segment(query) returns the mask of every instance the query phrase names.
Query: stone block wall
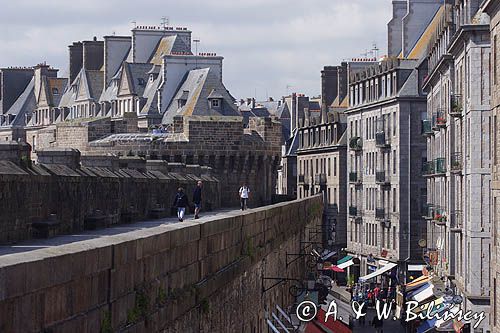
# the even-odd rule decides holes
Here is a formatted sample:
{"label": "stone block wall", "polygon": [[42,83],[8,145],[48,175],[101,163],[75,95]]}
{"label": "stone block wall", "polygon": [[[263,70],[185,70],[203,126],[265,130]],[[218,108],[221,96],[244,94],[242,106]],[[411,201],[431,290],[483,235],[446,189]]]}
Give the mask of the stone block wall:
{"label": "stone block wall", "polygon": [[264,314],[277,304],[285,307],[293,302],[288,292],[289,285],[284,284],[262,293],[263,277],[287,277],[301,279],[305,276],[305,257],[287,268],[285,264],[286,252],[300,251],[300,240],[304,240],[306,227],[321,222],[322,202],[320,196],[264,207],[243,213],[237,212],[204,220],[159,226],[118,235],[0,257],[0,331],[9,332],[147,332],[266,332]]}
{"label": "stone block wall", "polygon": [[106,225],[110,225],[125,222],[132,216],[137,221],[149,218],[152,210],[162,208],[169,214],[178,187],[182,186],[190,197],[198,179],[204,180],[204,204],[215,209],[220,207],[220,186],[217,179],[208,175],[197,176],[193,174],[171,174],[158,171],[140,171],[132,169],[108,169],[100,167],[91,167],[71,168],[72,159],[70,157],[67,164],[40,164],[22,167],[8,161],[0,161],[0,244],[10,243],[31,238],[33,234],[32,223],[47,222],[53,213],[57,223],[56,234],[65,234],[80,231],[84,228],[85,221],[90,218],[103,217]]}

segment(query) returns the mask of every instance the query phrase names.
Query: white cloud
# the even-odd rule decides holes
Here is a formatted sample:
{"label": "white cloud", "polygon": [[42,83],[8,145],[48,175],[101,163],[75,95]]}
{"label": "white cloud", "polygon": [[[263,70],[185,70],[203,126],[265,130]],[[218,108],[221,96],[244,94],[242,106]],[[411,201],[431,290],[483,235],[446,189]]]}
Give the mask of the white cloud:
{"label": "white cloud", "polygon": [[319,94],[320,70],[325,65],[337,65],[344,59],[358,57],[376,41],[385,53],[386,45],[386,25],[391,15],[391,1],[355,0],[312,0],[306,1],[288,0],[213,0],[209,1],[197,0],[146,0],[139,3],[135,1],[109,0],[103,1],[94,0],[80,1],[55,0],[43,2],[36,0],[21,0],[2,4],[0,15],[0,66],[28,66],[44,61],[61,69],[60,73],[67,73],[67,46],[73,42],[111,34],[127,34],[133,20],[146,25],[159,24],[162,16],[168,16],[173,26],[188,26],[193,32],[193,36],[201,39],[199,51],[212,51],[224,56],[224,80],[227,87],[236,98],[252,97],[257,89],[257,98],[264,98],[268,95],[278,97],[286,93],[286,85],[292,85],[294,90],[312,95]]}

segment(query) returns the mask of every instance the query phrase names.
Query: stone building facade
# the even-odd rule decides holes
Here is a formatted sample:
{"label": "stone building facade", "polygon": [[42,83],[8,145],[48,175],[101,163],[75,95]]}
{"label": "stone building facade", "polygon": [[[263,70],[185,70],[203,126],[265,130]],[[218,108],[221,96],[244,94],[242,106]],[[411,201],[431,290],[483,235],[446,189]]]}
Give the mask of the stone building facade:
{"label": "stone building facade", "polygon": [[242,117],[212,116],[176,116],[170,133],[133,133],[125,131],[127,124],[120,124],[125,128],[119,128],[109,117],[83,121],[68,121],[55,125],[56,147],[63,148],[76,148],[89,158],[97,156],[134,156],[151,160],[161,160],[169,162],[212,167],[214,175],[221,181],[223,206],[235,206],[239,203],[238,190],[244,181],[252,190],[249,206],[254,207],[270,203],[276,187],[277,171],[280,159],[281,133],[281,123],[273,118],[251,118],[248,128],[244,128]]}
{"label": "stone building facade", "polygon": [[347,195],[347,252],[360,259],[360,274],[364,275],[377,269],[387,261],[399,264],[402,273],[408,260],[421,258],[421,251],[417,245],[420,239],[425,238],[426,230],[419,209],[425,201],[425,182],[421,175],[422,156],[425,156],[425,141],[420,135],[420,120],[426,111],[425,97],[418,86],[426,72],[416,69],[419,61],[393,58],[384,60],[378,65],[368,67],[362,72],[351,74],[350,87],[350,107],[346,110],[347,118],[347,140],[348,144],[347,165],[348,182]]}
{"label": "stone building facade", "polygon": [[[491,245],[490,202],[491,166],[490,147],[490,92],[489,83],[490,61],[490,43],[488,17],[479,9],[479,2],[457,1],[454,6],[446,4],[442,7],[440,20],[429,43],[428,66],[429,74],[424,84],[428,103],[427,119],[423,121],[424,133],[427,138],[427,161],[423,173],[427,180],[428,211],[426,215],[428,234],[427,249],[438,254],[438,261],[433,268],[438,275],[447,279],[448,286],[465,298],[463,310],[489,311]],[[485,320],[480,328],[486,330],[489,325]]]}
{"label": "stone building facade", "polygon": [[309,125],[307,121],[305,126],[299,128],[297,134],[297,147],[296,151],[297,159],[297,195],[299,199],[322,193],[324,202],[324,226],[323,231],[325,241],[330,241],[328,245],[338,250],[346,247],[346,224],[346,197],[347,187],[346,165],[347,145],[345,131],[346,127],[345,118],[339,113],[330,113],[327,122]]}
{"label": "stone building facade", "polygon": [[491,210],[490,208],[492,242],[491,240],[491,286],[490,290],[491,300],[490,325],[493,332],[500,332],[500,225],[500,2],[493,0],[487,0],[483,5],[483,9],[490,17],[491,64],[490,79],[490,85],[491,97],[490,101],[491,111],[491,163],[492,167],[491,184]]}

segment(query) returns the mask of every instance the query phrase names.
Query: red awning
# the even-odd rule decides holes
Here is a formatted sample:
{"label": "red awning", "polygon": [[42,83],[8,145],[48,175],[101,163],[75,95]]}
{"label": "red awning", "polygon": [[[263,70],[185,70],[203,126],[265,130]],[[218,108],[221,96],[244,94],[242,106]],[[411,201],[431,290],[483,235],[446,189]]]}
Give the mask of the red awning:
{"label": "red awning", "polygon": [[344,269],[338,267],[338,266],[333,265],[328,267],[323,268],[323,270],[330,270],[336,272],[344,272]]}
{"label": "red awning", "polygon": [[345,324],[338,320],[334,321],[332,316],[331,315],[325,323],[325,319],[326,313],[323,309],[320,308],[318,312],[317,319],[315,322],[323,327],[324,327],[333,332],[338,333],[352,333],[352,330],[347,326]]}
{"label": "red awning", "polygon": [[316,321],[311,321],[313,322],[309,322],[306,327],[304,333],[324,333],[324,332],[320,327],[319,328],[317,323],[316,325]]}

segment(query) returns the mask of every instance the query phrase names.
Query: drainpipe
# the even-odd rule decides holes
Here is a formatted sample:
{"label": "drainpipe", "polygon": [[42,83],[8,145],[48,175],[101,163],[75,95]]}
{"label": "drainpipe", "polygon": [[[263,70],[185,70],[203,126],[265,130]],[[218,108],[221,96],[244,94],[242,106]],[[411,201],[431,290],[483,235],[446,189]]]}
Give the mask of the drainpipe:
{"label": "drainpipe", "polygon": [[406,263],[405,280],[405,284],[407,277],[407,271],[408,261],[411,256],[411,211],[410,207],[411,201],[410,196],[411,166],[411,116],[412,108],[410,103],[410,109],[408,115],[408,177],[407,175],[408,181],[407,197],[408,205],[407,213],[408,225],[408,240],[407,238],[408,244],[408,255],[404,262]]}

